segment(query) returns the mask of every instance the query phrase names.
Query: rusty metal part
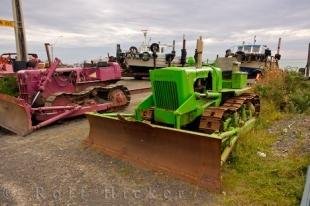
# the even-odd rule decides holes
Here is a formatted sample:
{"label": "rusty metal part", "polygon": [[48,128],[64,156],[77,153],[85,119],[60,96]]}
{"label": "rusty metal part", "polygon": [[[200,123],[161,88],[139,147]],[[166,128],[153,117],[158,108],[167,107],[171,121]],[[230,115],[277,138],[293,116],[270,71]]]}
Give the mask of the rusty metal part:
{"label": "rusty metal part", "polygon": [[241,107],[241,106],[245,105],[249,102],[250,102],[254,105],[255,111],[255,115],[256,117],[259,113],[260,109],[260,103],[258,95],[257,95],[253,93],[245,93],[239,96],[236,96],[225,101],[222,106],[218,107],[210,107],[206,109],[201,117],[200,122],[199,129],[204,132],[210,134],[216,132],[223,132],[223,125],[224,121],[228,116],[234,112],[238,111]]}
{"label": "rusty metal part", "polygon": [[21,136],[25,136],[34,131],[40,128],[53,123],[61,119],[82,115],[87,112],[98,111],[105,111],[113,108],[113,104],[108,102],[106,103],[98,104],[86,106],[59,106],[43,107],[33,108],[23,99],[13,97],[8,95],[0,94],[0,126],[4,128]]}
{"label": "rusty metal part", "polygon": [[127,98],[130,96],[127,96],[121,88],[116,88],[112,90],[111,89],[108,93],[108,96],[107,97],[108,101],[111,101],[115,107],[120,106],[128,105],[129,102]]}
{"label": "rusty metal part", "polygon": [[131,89],[130,92],[131,95],[144,93],[152,91],[151,90],[151,88],[149,87],[145,87],[145,88]]}
{"label": "rusty metal part", "polygon": [[[127,106],[130,102],[130,94],[126,87],[119,85],[113,85],[102,88],[103,87],[92,87],[85,91],[78,93],[68,94],[64,93],[49,97],[44,106],[33,108],[23,99],[1,94],[0,95],[0,126],[5,128],[19,135],[24,136],[41,127],[48,125],[61,119],[83,115],[85,112],[115,110],[119,110]],[[95,95],[103,95],[100,97]]]}
{"label": "rusty metal part", "polygon": [[45,106],[62,106],[66,101],[66,105],[79,105],[81,106],[107,102],[112,102],[116,110],[119,107],[125,107],[129,105],[130,101],[130,93],[127,88],[121,85],[110,85],[105,87],[97,86],[90,87],[81,92],[73,93],[57,93],[49,97],[45,101]]}
{"label": "rusty metal part", "polygon": [[14,97],[3,94],[0,94],[0,126],[1,126],[20,135],[25,135],[31,132],[32,130],[31,113],[31,109],[29,105],[24,101],[22,99],[18,99]]}
{"label": "rusty metal part", "polygon": [[200,122],[199,129],[207,133],[219,132],[221,130],[222,120],[223,117],[225,112],[228,111],[228,108],[224,107],[210,107],[205,111],[201,117]]}
{"label": "rusty metal part", "polygon": [[164,171],[171,175],[216,192],[221,191],[221,180],[220,175],[221,165],[228,157],[237,139],[237,133],[255,122],[255,118],[251,118],[242,125],[231,130],[223,132],[223,124],[227,117],[236,112],[242,111],[243,105],[253,108],[259,107],[259,100],[256,95],[247,93],[228,100],[224,102],[222,106],[218,107],[211,107],[206,109],[200,120],[200,128],[203,132],[196,132],[159,125],[153,122],[154,109],[150,108],[143,112],[143,121],[141,122],[135,120],[132,115],[113,114],[109,115],[96,113],[86,114],[90,124],[90,132],[88,138],[85,142],[88,146],[92,147],[103,153],[119,159],[128,161],[142,168],[145,168]]}
{"label": "rusty metal part", "polygon": [[143,168],[148,168],[165,171],[172,175],[209,189],[213,191],[219,191],[221,186],[220,180],[221,148],[221,139],[213,136],[201,133],[187,131],[170,128],[133,121],[128,121],[123,118],[115,119],[92,114],[87,116],[90,124],[90,133],[86,143],[104,153],[120,159],[127,160]]}

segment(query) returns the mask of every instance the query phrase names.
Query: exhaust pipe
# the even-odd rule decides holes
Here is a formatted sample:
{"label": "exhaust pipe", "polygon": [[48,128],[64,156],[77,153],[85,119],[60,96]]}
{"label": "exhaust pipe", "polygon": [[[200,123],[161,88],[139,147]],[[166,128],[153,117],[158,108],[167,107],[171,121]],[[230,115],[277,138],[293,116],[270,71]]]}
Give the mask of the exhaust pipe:
{"label": "exhaust pipe", "polygon": [[308,53],[307,64],[305,68],[305,77],[308,77],[309,79],[310,75],[310,42],[308,48]]}
{"label": "exhaust pipe", "polygon": [[280,60],[281,58],[280,50],[281,44],[281,36],[278,41],[277,52],[275,56],[275,59]]}
{"label": "exhaust pipe", "polygon": [[202,66],[202,59],[203,47],[203,43],[202,36],[201,36],[197,39],[196,50],[197,61],[196,64],[196,68],[201,68]]}
{"label": "exhaust pipe", "polygon": [[182,67],[184,67],[186,63],[187,52],[186,49],[186,42],[185,35],[183,35],[183,43],[181,51],[181,63]]}
{"label": "exhaust pipe", "polygon": [[43,44],[45,45],[45,48],[48,60],[49,66],[50,67],[52,63],[50,52],[50,46],[52,46],[48,43]]}

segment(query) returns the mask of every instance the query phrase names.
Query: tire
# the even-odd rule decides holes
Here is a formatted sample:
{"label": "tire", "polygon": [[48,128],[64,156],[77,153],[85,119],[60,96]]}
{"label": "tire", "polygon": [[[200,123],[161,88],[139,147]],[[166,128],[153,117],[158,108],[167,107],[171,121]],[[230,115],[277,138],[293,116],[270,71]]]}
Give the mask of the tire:
{"label": "tire", "polygon": [[150,47],[150,49],[153,53],[158,52],[159,52],[159,44],[155,43],[152,43]]}
{"label": "tire", "polygon": [[145,61],[149,61],[151,56],[148,52],[143,52],[142,55],[142,60]]}
{"label": "tire", "polygon": [[129,49],[130,52],[134,54],[137,54],[138,53],[138,49],[134,46],[131,46]]}

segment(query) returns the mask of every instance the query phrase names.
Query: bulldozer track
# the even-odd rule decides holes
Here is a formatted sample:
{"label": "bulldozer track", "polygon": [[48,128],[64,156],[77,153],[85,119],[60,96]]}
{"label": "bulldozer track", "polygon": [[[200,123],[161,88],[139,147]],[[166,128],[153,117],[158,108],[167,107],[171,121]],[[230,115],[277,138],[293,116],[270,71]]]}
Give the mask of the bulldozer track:
{"label": "bulldozer track", "polygon": [[131,95],[144,93],[149,92],[151,92],[151,87],[144,87],[146,88],[141,88],[133,89],[129,90]]}
{"label": "bulldozer track", "polygon": [[[95,86],[89,87],[83,91],[75,93],[62,93],[64,92],[57,93],[45,99],[45,106],[57,106],[57,100],[62,99],[68,100],[68,104],[79,105],[85,105],[90,104],[96,102],[96,103],[100,103],[111,102],[111,98],[110,94],[111,94],[115,91],[121,91],[125,96],[127,100],[125,104],[124,102],[117,104],[113,102],[113,108],[116,109],[125,107],[129,105],[131,97],[130,95],[130,91],[125,87],[121,85],[109,85],[104,87],[100,86]],[[103,96],[99,96],[98,93],[103,93],[104,95]]]}
{"label": "bulldozer track", "polygon": [[259,96],[253,93],[245,93],[241,95],[233,97],[225,101],[222,105],[223,106],[215,107],[210,107],[206,109],[201,117],[200,122],[199,129],[204,132],[207,133],[222,132],[224,131],[224,127],[223,125],[225,120],[233,114],[240,115],[240,110],[242,106],[246,106],[247,103],[251,103],[254,107],[253,117],[254,116],[258,116],[260,109],[260,103]]}

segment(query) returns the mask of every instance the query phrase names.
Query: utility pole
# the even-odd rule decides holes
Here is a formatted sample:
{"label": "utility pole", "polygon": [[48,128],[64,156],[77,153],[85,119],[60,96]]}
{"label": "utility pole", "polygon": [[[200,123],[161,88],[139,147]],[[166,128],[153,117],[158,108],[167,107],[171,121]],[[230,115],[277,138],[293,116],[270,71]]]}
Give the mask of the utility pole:
{"label": "utility pole", "polygon": [[25,34],[23,16],[22,5],[20,0],[12,0],[13,17],[15,22],[15,31],[16,47],[17,57],[17,61],[22,61],[26,62],[27,60],[27,53],[26,38]]}
{"label": "utility pole", "polygon": [[308,53],[307,64],[305,68],[305,77],[308,77],[309,79],[310,75],[310,42],[308,48]]}
{"label": "utility pole", "polygon": [[254,46],[256,43],[256,35],[254,35],[253,44]]}
{"label": "utility pole", "polygon": [[277,53],[278,54],[280,54],[281,42],[281,38],[282,40],[281,36],[278,40]]}

